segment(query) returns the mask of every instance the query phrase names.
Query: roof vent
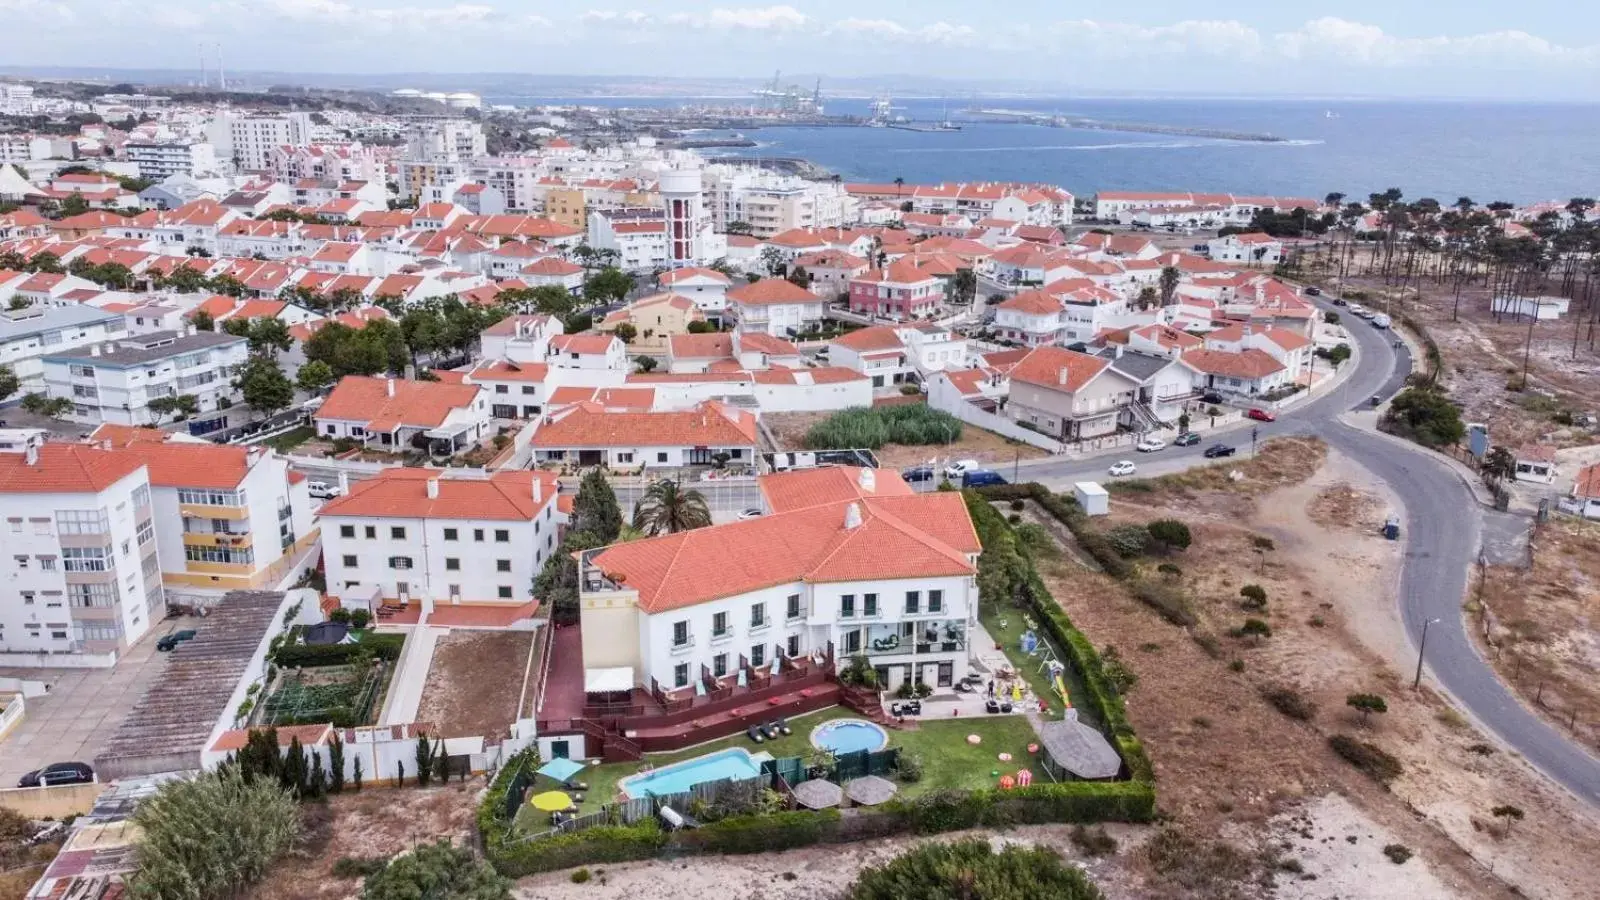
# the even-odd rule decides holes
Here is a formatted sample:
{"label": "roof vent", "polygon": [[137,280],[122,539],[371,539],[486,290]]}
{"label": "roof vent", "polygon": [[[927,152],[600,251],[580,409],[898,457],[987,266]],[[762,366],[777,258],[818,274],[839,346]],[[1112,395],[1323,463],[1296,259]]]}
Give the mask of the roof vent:
{"label": "roof vent", "polygon": [[844,526],[846,530],[853,530],[860,527],[863,523],[861,510],[859,505],[855,503],[850,503],[847,507],[845,513]]}
{"label": "roof vent", "polygon": [[875,471],[871,468],[864,467],[860,471],[858,477],[858,484],[862,493],[870,494],[875,492]]}
{"label": "roof vent", "polygon": [[426,483],[427,498],[431,499],[438,499],[440,487],[438,478],[429,478]]}
{"label": "roof vent", "polygon": [[391,377],[386,377],[385,381],[386,383],[386,393],[388,397],[393,398],[395,395],[395,388],[394,379]]}

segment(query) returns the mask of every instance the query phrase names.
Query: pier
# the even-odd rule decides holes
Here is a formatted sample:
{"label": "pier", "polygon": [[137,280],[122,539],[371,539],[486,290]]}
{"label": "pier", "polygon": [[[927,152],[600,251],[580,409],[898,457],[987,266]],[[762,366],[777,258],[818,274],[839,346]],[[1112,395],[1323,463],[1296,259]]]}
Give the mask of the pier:
{"label": "pier", "polygon": [[1047,114],[1027,111],[985,108],[966,110],[968,114],[981,116],[993,120],[1066,128],[1166,135],[1246,142],[1273,143],[1285,142],[1286,138],[1268,134],[1184,126],[1104,121],[1084,117]]}

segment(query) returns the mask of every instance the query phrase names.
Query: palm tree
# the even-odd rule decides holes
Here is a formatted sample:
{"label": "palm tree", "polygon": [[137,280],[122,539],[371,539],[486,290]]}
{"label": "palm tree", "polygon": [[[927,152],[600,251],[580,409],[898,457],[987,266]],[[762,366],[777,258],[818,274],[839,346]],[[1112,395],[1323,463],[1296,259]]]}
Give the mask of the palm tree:
{"label": "palm tree", "polygon": [[682,490],[676,481],[663,479],[651,485],[635,506],[632,527],[650,536],[685,531],[710,526],[711,517],[705,497],[697,490]]}
{"label": "palm tree", "polygon": [[1161,302],[1162,307],[1170,306],[1182,277],[1181,271],[1176,266],[1166,266],[1161,270],[1159,278]]}

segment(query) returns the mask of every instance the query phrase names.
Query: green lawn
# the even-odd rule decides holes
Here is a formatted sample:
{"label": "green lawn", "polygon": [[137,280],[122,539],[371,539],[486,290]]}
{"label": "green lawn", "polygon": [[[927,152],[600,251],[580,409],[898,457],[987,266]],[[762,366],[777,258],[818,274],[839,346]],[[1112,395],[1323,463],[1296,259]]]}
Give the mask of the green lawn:
{"label": "green lawn", "polygon": [[[980,604],[980,622],[992,638],[999,643],[1012,667],[1021,673],[1036,695],[1049,701],[1052,719],[1061,716],[1063,706],[1048,676],[1048,670],[1041,671],[1039,658],[1026,656],[1020,649],[1021,636],[1028,628],[1026,611],[1017,607],[1006,606],[998,608],[994,603]],[[1063,672],[1069,696],[1074,699],[1084,696],[1084,688],[1075,670],[1068,664]],[[1092,712],[1078,705],[1080,721],[1099,726]],[[1056,657],[1066,663],[1066,657],[1056,647]],[[1047,640],[1040,628],[1033,628],[1041,640]]]}
{"label": "green lawn", "polygon": [[314,428],[310,426],[301,426],[264,441],[265,444],[281,454],[286,454],[315,437],[316,433]]}
{"label": "green lawn", "polygon": [[[1013,775],[1021,768],[1029,767],[1027,745],[1037,740],[1030,724],[1021,715],[927,721],[914,730],[889,730],[890,746],[918,755],[924,763],[924,776],[918,783],[901,785],[901,795],[910,798],[932,791],[951,788],[972,789],[997,786],[999,778],[990,772]],[[811,752],[810,731],[822,722],[859,716],[840,707],[789,720],[793,735],[755,745],[743,734],[680,751],[647,755],[647,763],[659,767],[734,747],[769,753],[774,757],[803,757]],[[583,813],[594,812],[614,799],[619,781],[638,772],[643,763],[633,762],[590,766],[578,778],[591,786],[579,810]],[[525,805],[516,818],[518,828],[543,828],[547,815]],[[558,788],[554,783],[540,777],[534,785],[530,795]],[[969,734],[978,734],[982,741],[976,746],[966,741]],[[1012,761],[1001,763],[997,757],[1002,752],[1011,753]],[[1046,778],[1042,770],[1034,769],[1035,779]]]}

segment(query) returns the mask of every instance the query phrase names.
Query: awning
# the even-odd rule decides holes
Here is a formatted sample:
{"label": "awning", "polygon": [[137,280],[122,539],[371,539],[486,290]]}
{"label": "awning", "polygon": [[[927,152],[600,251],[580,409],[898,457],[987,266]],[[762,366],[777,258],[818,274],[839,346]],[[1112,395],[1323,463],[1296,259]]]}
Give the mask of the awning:
{"label": "awning", "polygon": [[545,764],[537,770],[537,774],[545,776],[562,783],[569,781],[575,775],[583,771],[583,764],[566,758],[556,758]]}
{"label": "awning", "polygon": [[634,685],[633,667],[585,669],[585,693],[610,693],[631,691]]}

